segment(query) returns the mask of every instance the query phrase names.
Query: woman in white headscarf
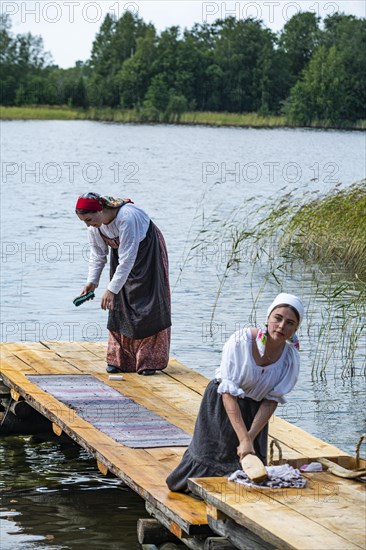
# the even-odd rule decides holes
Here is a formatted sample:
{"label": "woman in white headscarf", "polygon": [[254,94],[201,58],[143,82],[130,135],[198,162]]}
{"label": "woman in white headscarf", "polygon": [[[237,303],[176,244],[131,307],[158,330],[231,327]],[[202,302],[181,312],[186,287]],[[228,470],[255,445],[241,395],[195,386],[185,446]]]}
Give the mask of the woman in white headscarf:
{"label": "woman in white headscarf", "polygon": [[224,346],[220,368],[216,372],[215,379],[210,382],[205,390],[196,423],[193,438],[180,463],[167,479],[168,487],[173,491],[187,491],[187,478],[226,476],[240,468],[240,460],[248,454],[256,454],[266,465],[268,430],[268,422],[278,404],[285,402],[284,395],[291,391],[298,379],[299,365],[298,341],[296,332],[304,316],[304,307],[299,298],[291,294],[280,293],[268,308],[266,329],[249,328],[240,330],[231,336]]}

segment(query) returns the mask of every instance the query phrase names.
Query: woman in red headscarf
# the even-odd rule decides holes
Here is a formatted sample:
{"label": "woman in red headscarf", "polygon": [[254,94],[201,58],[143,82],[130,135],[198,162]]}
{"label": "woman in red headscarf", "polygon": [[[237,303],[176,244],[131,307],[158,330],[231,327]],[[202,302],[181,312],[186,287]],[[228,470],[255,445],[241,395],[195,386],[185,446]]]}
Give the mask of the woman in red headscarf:
{"label": "woman in red headscarf", "polygon": [[163,235],[151,220],[144,210],[134,205],[130,199],[117,199],[92,193],[88,193],[79,197],[76,204],[76,215],[87,224],[90,249],[89,270],[87,282],[82,291],[81,296],[96,289],[110,249],[110,282],[101,299],[101,308],[110,310],[107,327],[109,331],[107,358],[107,372],[134,372],[145,375],[154,374],[156,370],[162,370],[167,366],[169,357],[171,317],[168,271],[168,256]]}

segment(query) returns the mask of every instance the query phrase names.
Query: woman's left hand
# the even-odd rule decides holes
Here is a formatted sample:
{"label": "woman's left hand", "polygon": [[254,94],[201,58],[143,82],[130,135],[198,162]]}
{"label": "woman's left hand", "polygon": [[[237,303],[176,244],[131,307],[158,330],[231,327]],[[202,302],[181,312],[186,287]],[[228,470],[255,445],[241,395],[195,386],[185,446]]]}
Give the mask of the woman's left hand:
{"label": "woman's left hand", "polygon": [[101,308],[104,310],[108,309],[111,310],[113,309],[114,301],[114,296],[115,296],[112,292],[107,289],[104,293],[101,300]]}

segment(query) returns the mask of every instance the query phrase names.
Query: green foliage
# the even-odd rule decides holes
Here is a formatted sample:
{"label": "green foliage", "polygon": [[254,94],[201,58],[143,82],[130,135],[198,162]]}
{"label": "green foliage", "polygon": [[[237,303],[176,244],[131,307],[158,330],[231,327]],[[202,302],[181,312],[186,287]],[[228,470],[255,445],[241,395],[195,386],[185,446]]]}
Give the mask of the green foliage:
{"label": "green foliage", "polygon": [[264,26],[261,21],[253,19],[239,20],[231,17],[208,24],[197,24],[183,32],[177,27],[169,27],[158,35],[152,24],[146,24],[138,16],[127,11],[119,20],[107,14],[93,43],[90,59],[86,63],[79,62],[72,68],[64,70],[50,64],[49,56],[43,50],[42,40],[30,34],[13,36],[9,18],[2,15],[0,29],[0,66],[2,81],[0,100],[1,105],[67,105],[73,107],[104,109],[108,108],[132,111],[147,121],[177,122],[184,119],[186,113],[198,112],[232,114],[257,114],[264,117],[285,114],[289,125],[305,125],[362,127],[362,121],[366,116],[363,100],[366,90],[365,20],[337,14],[325,19],[324,28],[320,28],[320,20],[312,13],[299,13],[286,23],[282,31],[277,36]]}
{"label": "green foliage", "polygon": [[303,71],[301,76],[292,89],[285,111],[291,123],[310,126],[320,124],[334,126],[348,125],[366,117],[366,112],[363,99],[366,91],[366,25],[364,20],[359,20],[350,16],[342,16],[337,14],[325,20],[325,29],[321,42]]}
{"label": "green foliage", "polygon": [[293,81],[296,81],[301,72],[310,60],[319,42],[321,34],[319,26],[320,18],[313,13],[307,12],[295,14],[285,25],[283,30],[280,34],[279,41],[279,47],[284,52],[286,61]]}
{"label": "green foliage", "polygon": [[1,79],[0,96],[0,104],[7,105],[38,103],[44,86],[44,79],[43,75],[46,67],[50,61],[49,55],[43,51],[43,43],[41,37],[28,34],[14,36],[11,31],[11,22],[9,17],[1,13],[0,18],[0,75]]}

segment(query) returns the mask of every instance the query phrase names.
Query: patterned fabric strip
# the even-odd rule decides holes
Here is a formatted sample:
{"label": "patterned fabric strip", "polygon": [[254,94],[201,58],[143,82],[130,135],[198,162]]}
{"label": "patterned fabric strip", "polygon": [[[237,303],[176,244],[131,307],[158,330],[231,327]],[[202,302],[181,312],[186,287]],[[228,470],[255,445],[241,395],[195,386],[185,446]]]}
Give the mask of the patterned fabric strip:
{"label": "patterned fabric strip", "polygon": [[189,446],[191,436],[158,415],[132,400],[91,375],[28,375],[28,379],[72,409],[85,420],[117,442],[133,448],[144,448],[182,446]]}

